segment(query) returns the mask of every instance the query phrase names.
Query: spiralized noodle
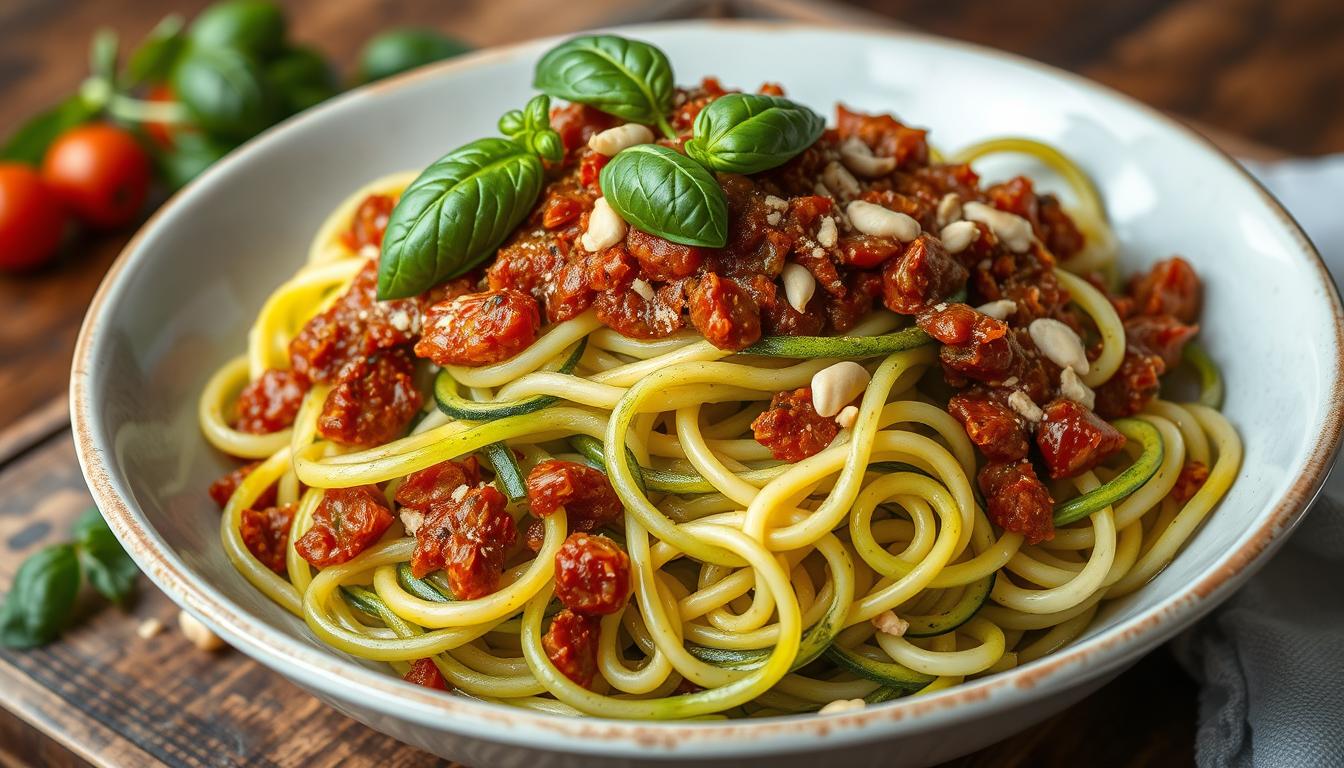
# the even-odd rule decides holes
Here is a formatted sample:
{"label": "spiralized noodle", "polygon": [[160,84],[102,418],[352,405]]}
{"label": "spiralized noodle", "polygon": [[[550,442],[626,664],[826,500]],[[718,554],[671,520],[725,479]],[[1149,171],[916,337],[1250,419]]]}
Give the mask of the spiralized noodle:
{"label": "spiralized noodle", "polygon": [[[1161,450],[1155,471],[1139,486],[1033,546],[991,524],[975,482],[977,455],[962,426],[922,390],[938,360],[934,344],[858,361],[872,374],[855,419],[828,448],[796,463],[778,462],[753,437],[750,425],[776,392],[802,387],[837,359],[784,360],[729,353],[686,330],[658,340],[629,339],[604,326],[591,311],[550,327],[526,350],[500,364],[445,369],[466,402],[485,405],[543,396],[556,402],[533,412],[476,422],[430,413],[403,438],[353,451],[318,438],[317,422],[328,387],[310,389],[292,428],[262,436],[237,431],[229,424],[240,389],[268,369],[288,367],[287,346],[307,321],[344,291],[365,260],[339,240],[360,200],[371,192],[398,196],[414,174],[378,179],[343,202],[318,231],[305,265],[266,300],[249,334],[246,353],[220,367],[200,396],[202,434],[220,452],[262,462],[239,486],[224,509],[220,530],[226,556],[257,589],[304,621],[318,639],[353,656],[387,663],[400,675],[417,659],[430,658],[448,683],[463,694],[546,712],[643,719],[761,716],[811,710],[838,699],[877,701],[938,690],[1030,662],[1078,638],[1107,602],[1140,588],[1173,559],[1226,492],[1238,472],[1242,445],[1229,421],[1209,406],[1157,400],[1136,418]],[[568,532],[564,509],[546,517],[540,551],[519,547],[507,561],[499,590],[475,600],[435,599],[406,574],[415,542],[397,522],[381,541],[347,562],[317,571],[289,546],[282,577],[258,561],[241,538],[240,516],[276,483],[280,503],[295,502],[290,542],[307,532],[325,489],[389,483],[388,496],[408,474],[497,445],[513,450],[525,468],[553,456],[602,466],[626,511],[617,535],[630,557],[634,595],[622,610],[601,620],[596,683],[580,687],[555,667],[541,642],[554,602],[554,558]],[[1095,389],[1115,375],[1125,355],[1125,330],[1107,297],[1078,275],[1113,268],[1115,249],[1100,196],[1083,172],[1055,148],[1023,138],[979,143],[951,157],[966,162],[996,152],[1030,153],[1058,171],[1075,192],[1074,214],[1089,247],[1056,271],[1061,283],[1094,326],[1101,350],[1083,381]],[[1128,451],[1054,489],[1057,503],[1102,487],[1149,450],[1133,440]],[[1209,465],[1208,481],[1186,502],[1170,496],[1187,459]],[[852,332],[872,337],[897,329],[899,318],[879,311]],[[891,613],[909,625],[904,635],[878,630],[872,621]],[[560,365],[572,353],[578,362],[571,373]]]}

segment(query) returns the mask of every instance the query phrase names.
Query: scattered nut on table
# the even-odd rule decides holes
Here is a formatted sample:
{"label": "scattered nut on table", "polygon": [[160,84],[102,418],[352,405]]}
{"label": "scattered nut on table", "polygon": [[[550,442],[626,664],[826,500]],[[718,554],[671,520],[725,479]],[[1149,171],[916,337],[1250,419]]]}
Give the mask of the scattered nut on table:
{"label": "scattered nut on table", "polygon": [[225,643],[207,627],[193,616],[185,611],[180,611],[178,617],[179,627],[186,638],[202,651],[214,652],[225,648]]}

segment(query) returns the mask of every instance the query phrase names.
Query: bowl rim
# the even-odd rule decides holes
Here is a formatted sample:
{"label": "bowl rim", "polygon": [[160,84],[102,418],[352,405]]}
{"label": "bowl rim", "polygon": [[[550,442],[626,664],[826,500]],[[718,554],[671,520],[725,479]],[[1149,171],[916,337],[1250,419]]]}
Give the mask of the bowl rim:
{"label": "bowl rim", "polygon": [[[464,738],[580,754],[633,757],[655,754],[684,758],[756,755],[847,746],[895,738],[1001,712],[1024,701],[1062,692],[1128,665],[1213,608],[1262,565],[1302,518],[1323,485],[1339,449],[1344,420],[1344,378],[1337,375],[1325,399],[1319,438],[1293,483],[1229,551],[1178,592],[1098,635],[1012,670],[924,696],[900,699],[854,712],[830,715],[809,714],[751,721],[705,722],[650,722],[562,716],[430,692],[358,664],[256,620],[199,576],[157,534],[116,477],[115,460],[102,449],[102,420],[89,395],[99,390],[92,367],[116,293],[127,283],[147,234],[198,190],[245,161],[256,150],[345,102],[404,87],[423,78],[450,77],[580,33],[575,32],[487,48],[355,89],[270,128],[227,156],[165,202],[128,242],[97,289],[77,337],[70,385],[70,408],[77,458],[95,501],[120,541],[155,584],[177,603],[202,618],[235,648],[329,700],[355,701],[375,711]],[[871,39],[910,40],[1011,63],[1073,85],[1143,115],[1195,145],[1238,174],[1259,195],[1297,246],[1295,253],[1315,267],[1332,314],[1335,372],[1344,371],[1344,304],[1323,260],[1300,226],[1268,190],[1228,154],[1182,122],[1110,88],[1064,70],[1006,52],[916,31],[806,22],[720,19],[644,23],[600,28],[637,36],[665,30],[724,29],[746,33],[801,31]]]}

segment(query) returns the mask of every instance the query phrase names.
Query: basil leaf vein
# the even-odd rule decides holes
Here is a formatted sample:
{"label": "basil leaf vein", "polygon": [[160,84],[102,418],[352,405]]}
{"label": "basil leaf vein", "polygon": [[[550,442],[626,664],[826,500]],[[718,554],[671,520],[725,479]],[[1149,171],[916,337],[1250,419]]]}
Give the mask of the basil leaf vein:
{"label": "basil leaf vein", "polygon": [[722,189],[714,177],[706,168],[669,148],[652,144],[630,147],[617,154],[603,169],[599,178],[601,188],[609,204],[630,224],[671,241],[687,245],[719,248],[725,245],[727,237],[727,202]]}
{"label": "basil leaf vein", "polygon": [[379,268],[378,295],[381,300],[414,296],[447,279],[460,276],[489,256],[526,217],[544,185],[541,161],[526,146],[506,139],[486,138],[469,143],[440,158],[410,184],[389,218]]}
{"label": "basil leaf vein", "polygon": [[825,119],[807,107],[783,98],[765,95],[739,93],[726,95],[714,100],[699,113],[694,124],[694,137],[686,146],[687,154],[716,171],[748,174],[762,171],[782,165],[815,143],[825,129]]}
{"label": "basil leaf vein", "polygon": [[652,45],[611,35],[588,35],[574,38],[552,49],[538,61],[533,86],[550,96],[588,105],[626,120],[659,125],[665,133],[672,134],[666,118],[672,99],[674,84],[671,65],[664,53]]}

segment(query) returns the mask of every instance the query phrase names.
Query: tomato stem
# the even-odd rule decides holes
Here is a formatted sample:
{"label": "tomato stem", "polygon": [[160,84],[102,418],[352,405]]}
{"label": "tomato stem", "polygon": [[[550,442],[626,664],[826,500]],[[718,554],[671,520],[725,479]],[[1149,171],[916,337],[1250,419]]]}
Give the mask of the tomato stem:
{"label": "tomato stem", "polygon": [[113,94],[107,105],[108,113],[119,120],[137,123],[157,123],[179,125],[189,122],[190,117],[185,106],[177,102],[151,102],[119,94]]}

